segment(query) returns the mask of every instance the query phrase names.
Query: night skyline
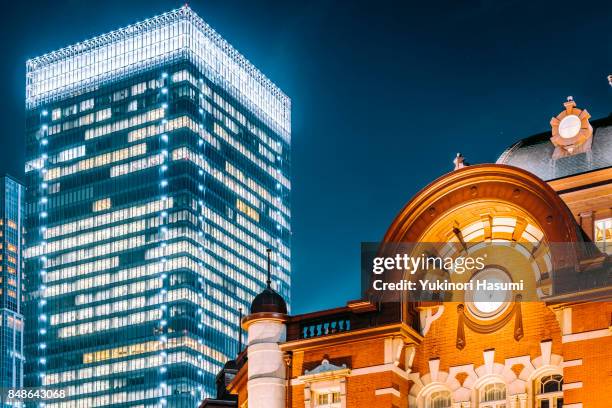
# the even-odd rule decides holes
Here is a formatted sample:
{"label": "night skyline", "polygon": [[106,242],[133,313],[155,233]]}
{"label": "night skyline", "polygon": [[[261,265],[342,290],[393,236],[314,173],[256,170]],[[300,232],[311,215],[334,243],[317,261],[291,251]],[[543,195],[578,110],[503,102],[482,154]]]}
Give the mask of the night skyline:
{"label": "night skyline", "polygon": [[[290,96],[293,106],[293,314],[340,305],[359,296],[359,242],[380,240],[390,222],[408,199],[431,180],[451,169],[453,155],[460,150],[471,163],[494,162],[505,147],[519,139],[548,129],[550,117],[556,114],[569,94],[596,119],[607,115],[612,92],[605,79],[610,67],[610,34],[604,29],[612,20],[604,5],[569,11],[557,2],[554,9],[543,5],[524,10],[520,19],[514,4],[458,7],[447,5],[443,14],[432,8],[406,10],[387,4],[371,10],[366,4],[312,5],[237,2],[230,4],[193,2],[189,5]],[[89,20],[90,6],[71,2],[52,8],[48,5],[30,6],[40,11],[31,16],[28,9],[15,9],[15,18],[2,28],[4,36],[15,39],[5,51],[4,75],[2,109],[5,129],[0,171],[23,177],[23,88],[26,59],[180,6],[174,2],[133,2],[128,6],[111,0]]]}

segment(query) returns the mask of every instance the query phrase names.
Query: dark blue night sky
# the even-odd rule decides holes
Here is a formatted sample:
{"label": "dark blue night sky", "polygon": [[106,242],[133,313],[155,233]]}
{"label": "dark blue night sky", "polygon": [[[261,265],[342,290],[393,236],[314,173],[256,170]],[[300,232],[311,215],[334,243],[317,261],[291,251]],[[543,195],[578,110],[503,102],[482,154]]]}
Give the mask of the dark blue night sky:
{"label": "dark blue night sky", "polygon": [[[513,141],[549,128],[549,119],[560,111],[567,95],[573,95],[580,108],[587,108],[595,119],[612,112],[612,90],[605,79],[612,71],[612,2],[566,2],[482,1],[414,2],[201,0],[188,4],[293,99],[293,314],[341,305],[359,296],[359,253],[361,241],[379,241],[395,215],[416,191],[451,168],[454,155],[459,150],[473,163],[492,162]],[[5,4],[0,32],[3,40],[0,107],[2,128],[0,158],[0,170],[21,177],[23,170],[25,60],[180,6],[182,2],[151,0],[108,0],[96,2],[75,0],[47,2],[24,1]]]}

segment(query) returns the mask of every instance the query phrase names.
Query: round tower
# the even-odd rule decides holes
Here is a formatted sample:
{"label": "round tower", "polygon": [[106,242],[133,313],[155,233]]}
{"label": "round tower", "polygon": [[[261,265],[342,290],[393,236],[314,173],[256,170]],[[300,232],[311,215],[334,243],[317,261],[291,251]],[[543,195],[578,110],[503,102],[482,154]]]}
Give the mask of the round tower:
{"label": "round tower", "polygon": [[244,318],[242,324],[248,335],[248,380],[247,384],[249,408],[285,408],[286,388],[286,371],[283,353],[278,345],[286,341],[286,334],[287,306],[283,298],[271,288],[269,249],[268,251],[268,273],[267,286],[252,302],[250,314]]}

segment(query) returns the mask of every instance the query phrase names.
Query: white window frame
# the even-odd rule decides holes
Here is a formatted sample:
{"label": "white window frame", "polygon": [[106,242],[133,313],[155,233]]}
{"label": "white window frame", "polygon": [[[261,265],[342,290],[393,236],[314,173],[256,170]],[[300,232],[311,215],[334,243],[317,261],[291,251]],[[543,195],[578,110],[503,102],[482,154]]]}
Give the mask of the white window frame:
{"label": "white window frame", "polygon": [[[503,382],[496,379],[495,381],[491,381],[484,384],[479,387],[478,393],[479,401],[478,408],[509,408],[508,394],[508,390],[507,385]],[[500,400],[488,401],[485,400],[485,394],[487,386],[493,386],[496,385],[503,385],[505,398]]]}
{"label": "white window frame", "polygon": [[[318,408],[342,408],[342,396],[341,391],[339,383],[338,386],[331,387],[326,389],[319,389],[313,392],[313,401],[312,406]],[[325,395],[329,398],[327,403],[319,403],[319,397]],[[337,395],[338,399],[336,402],[333,402],[333,395]]]}
{"label": "white window frame", "polygon": [[448,393],[448,395],[450,399],[449,405],[446,407],[442,407],[445,408],[451,408],[453,404],[452,392],[449,389],[445,388],[438,388],[431,390],[427,395],[425,401],[425,407],[428,408],[434,408],[432,398],[435,394],[444,393]]}
{"label": "white window frame", "polygon": [[[536,379],[535,384],[535,407],[540,408],[541,402],[544,401],[549,401],[549,408],[557,408],[556,404],[558,400],[563,398],[563,375],[556,373],[542,375]],[[561,388],[559,391],[551,392],[546,392],[546,393],[542,391],[542,380],[546,377],[551,377],[554,376],[561,376]]]}

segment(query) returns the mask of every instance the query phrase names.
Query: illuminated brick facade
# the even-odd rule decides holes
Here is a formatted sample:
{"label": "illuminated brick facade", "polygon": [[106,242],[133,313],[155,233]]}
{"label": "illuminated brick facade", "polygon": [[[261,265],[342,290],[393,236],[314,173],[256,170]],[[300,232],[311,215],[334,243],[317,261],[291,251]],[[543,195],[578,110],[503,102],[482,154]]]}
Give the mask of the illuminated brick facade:
{"label": "illuminated brick facade", "polygon": [[[245,329],[255,321],[286,327],[286,337],[271,345],[284,353],[285,372],[265,372],[286,384],[285,396],[269,396],[268,407],[385,408],[604,408],[612,405],[612,286],[610,282],[610,253],[612,193],[612,117],[593,122],[569,99],[563,112],[551,121],[552,130],[521,141],[507,150],[496,164],[461,166],[431,183],[417,194],[395,218],[383,242],[437,242],[457,236],[471,242],[500,241],[512,248],[528,241],[569,244],[577,248],[562,255],[578,259],[573,275],[586,278],[570,290],[559,290],[559,277],[538,267],[532,283],[540,296],[538,301],[509,303],[500,313],[483,320],[469,311],[465,302],[379,303],[365,300],[348,303],[346,307],[297,316],[253,314],[245,319]],[[227,390],[239,398],[230,406],[258,408],[262,405],[248,393],[255,369],[251,357],[257,342],[235,360],[238,370]],[[551,271],[560,262],[557,253],[551,255]],[[538,244],[530,256],[535,260]],[[570,117],[581,114],[582,121]]]}

